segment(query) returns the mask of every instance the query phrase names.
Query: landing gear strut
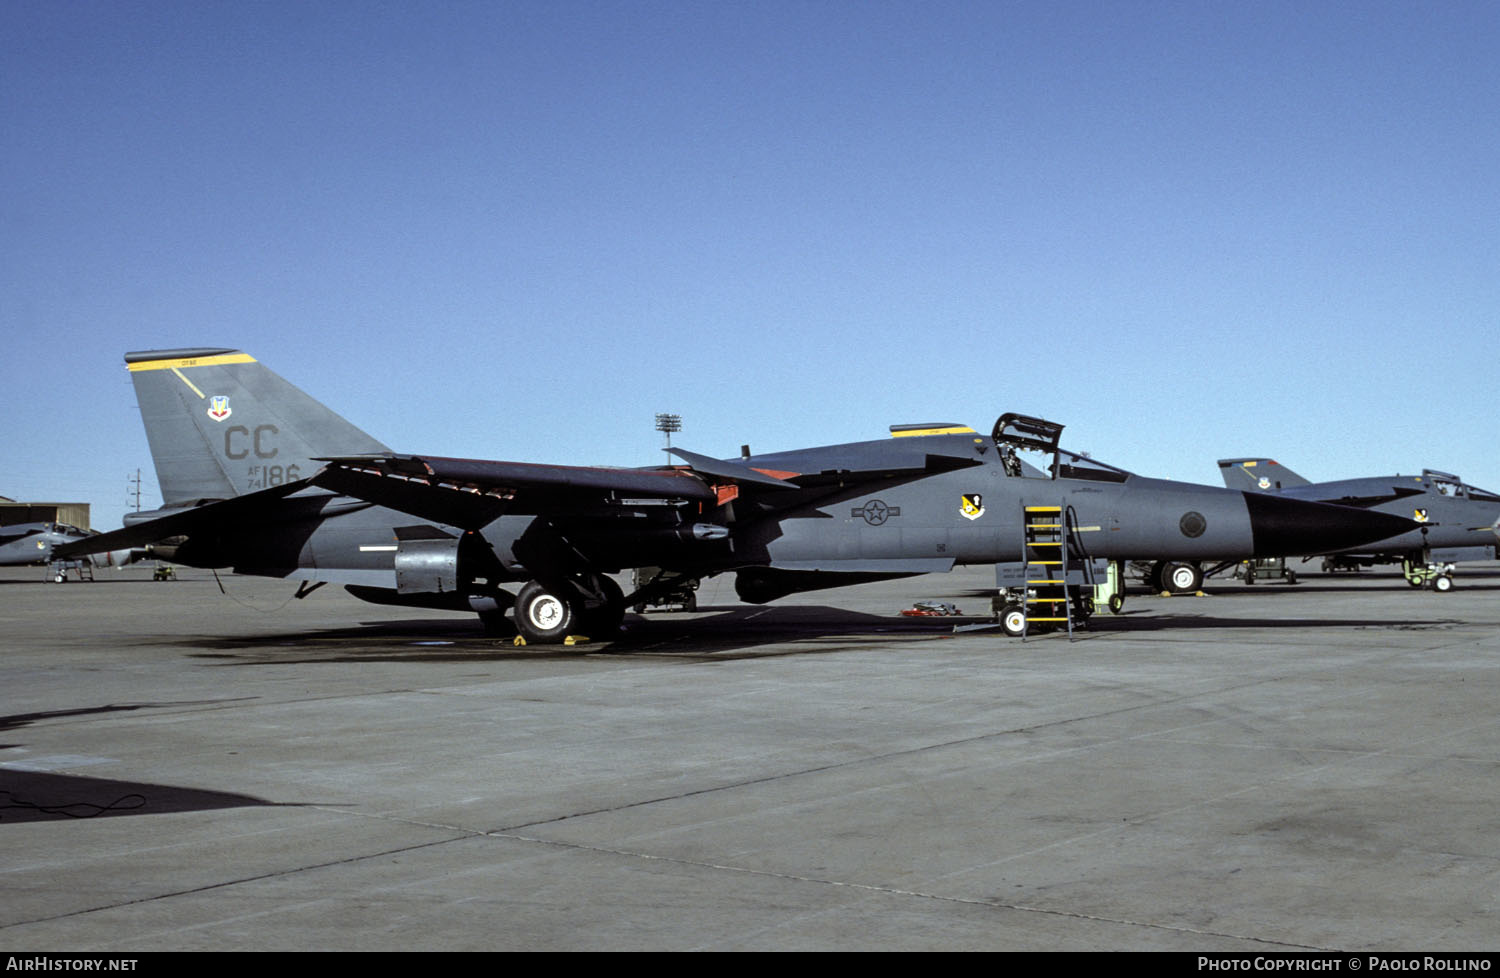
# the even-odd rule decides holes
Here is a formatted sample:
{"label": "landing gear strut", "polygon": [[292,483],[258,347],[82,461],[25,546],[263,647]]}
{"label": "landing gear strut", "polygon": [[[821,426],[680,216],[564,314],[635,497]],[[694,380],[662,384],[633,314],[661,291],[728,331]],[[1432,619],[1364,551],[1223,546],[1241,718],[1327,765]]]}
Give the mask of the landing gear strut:
{"label": "landing gear strut", "polygon": [[580,615],[583,632],[592,638],[605,638],[613,635],[618,631],[625,612],[624,595],[619,585],[610,577],[600,574],[590,574],[579,583],[582,594],[582,605]]}

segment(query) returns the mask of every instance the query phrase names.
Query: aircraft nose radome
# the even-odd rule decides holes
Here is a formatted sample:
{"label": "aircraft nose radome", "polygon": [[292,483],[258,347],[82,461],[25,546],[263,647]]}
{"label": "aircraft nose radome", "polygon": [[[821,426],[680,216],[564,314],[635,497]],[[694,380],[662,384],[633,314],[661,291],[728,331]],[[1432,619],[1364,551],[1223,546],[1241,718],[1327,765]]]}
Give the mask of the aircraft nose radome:
{"label": "aircraft nose radome", "polygon": [[1305,501],[1254,492],[1244,492],[1244,496],[1249,514],[1255,556],[1309,555],[1332,552],[1399,535],[1418,526],[1415,522],[1399,516],[1338,505]]}

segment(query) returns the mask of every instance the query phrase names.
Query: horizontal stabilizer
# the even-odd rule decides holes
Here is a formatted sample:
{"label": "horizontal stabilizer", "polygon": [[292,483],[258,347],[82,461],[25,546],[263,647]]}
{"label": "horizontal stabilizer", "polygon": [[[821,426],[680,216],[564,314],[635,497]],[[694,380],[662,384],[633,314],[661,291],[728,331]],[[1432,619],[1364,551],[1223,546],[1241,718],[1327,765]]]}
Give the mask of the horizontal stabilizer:
{"label": "horizontal stabilizer", "polygon": [[268,507],[287,496],[309,486],[309,480],[300,480],[254,493],[205,504],[63,545],[54,549],[54,555],[63,558],[145,546],[169,538],[241,525],[263,517]]}

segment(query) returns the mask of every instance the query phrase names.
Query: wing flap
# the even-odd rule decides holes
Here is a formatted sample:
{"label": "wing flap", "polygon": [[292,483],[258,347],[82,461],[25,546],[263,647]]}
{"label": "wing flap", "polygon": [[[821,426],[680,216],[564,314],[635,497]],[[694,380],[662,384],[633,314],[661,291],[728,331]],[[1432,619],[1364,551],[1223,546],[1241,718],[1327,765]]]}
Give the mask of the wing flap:
{"label": "wing flap", "polygon": [[518,509],[530,512],[614,497],[712,502],[718,499],[713,489],[691,473],[680,469],[632,469],[567,466],[423,456],[372,455],[323,458],[326,466],[312,477],[312,484],[434,521],[470,529],[481,527],[504,513]]}
{"label": "wing flap", "polygon": [[[332,469],[360,469],[384,475],[409,477],[428,483],[486,492],[502,492],[529,489],[578,490],[588,493],[615,493],[642,498],[712,501],[716,494],[692,473],[679,469],[637,469],[557,465],[420,456],[373,455],[320,458]],[[312,480],[321,485],[319,475]]]}
{"label": "wing flap", "polygon": [[331,462],[312,477],[313,483],[325,489],[434,522],[469,529],[476,529],[486,525],[506,512],[510,500],[506,496],[431,482],[373,468]]}

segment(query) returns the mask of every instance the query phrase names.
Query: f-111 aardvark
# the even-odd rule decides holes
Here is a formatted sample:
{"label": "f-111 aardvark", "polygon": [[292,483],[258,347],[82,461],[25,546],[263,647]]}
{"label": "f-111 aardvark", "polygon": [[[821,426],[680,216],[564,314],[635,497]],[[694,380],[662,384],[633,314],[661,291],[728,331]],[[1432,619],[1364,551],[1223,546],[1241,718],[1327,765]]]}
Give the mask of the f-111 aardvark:
{"label": "f-111 aardvark", "polygon": [[50,564],[49,575],[58,583],[65,581],[69,570],[75,570],[91,579],[94,567],[121,567],[139,558],[141,552],[127,548],[115,550],[94,550],[87,561],[64,558],[56,552],[66,544],[91,541],[97,536],[68,524],[48,522],[34,522],[0,526],[0,566]]}
{"label": "f-111 aardvark", "polygon": [[1284,498],[1334,503],[1408,517],[1415,522],[1405,532],[1373,543],[1328,551],[1324,563],[1325,569],[1400,562],[1408,583],[1444,591],[1451,589],[1453,562],[1496,559],[1500,527],[1500,495],[1466,484],[1457,476],[1425,468],[1420,476],[1394,475],[1312,483],[1276,461],[1268,458],[1237,458],[1218,461],[1226,487],[1276,494]]}
{"label": "f-111 aardvark", "polygon": [[[477,611],[488,627],[515,628],[528,642],[557,642],[574,633],[600,638],[616,630],[628,605],[651,601],[687,579],[734,572],[739,597],[754,604],[803,591],[948,570],[959,564],[1010,564],[1027,559],[1026,507],[1046,506],[1067,515],[1068,540],[1052,543],[1079,558],[1201,560],[1324,553],[1405,531],[1410,520],[1365,510],[1141,477],[1056,447],[1061,425],[1015,415],[1004,415],[990,436],[951,424],[895,426],[889,439],[720,460],[672,448],[680,464],[651,468],[581,467],[396,454],[244,353],[228,349],[179,349],[126,354],[157,470],[165,506],[70,551],[150,545],[162,560],[302,581],[298,595],[329,581],[373,602]],[[660,568],[643,587],[627,597],[609,574],[633,568]],[[1018,450],[1042,454],[1041,467],[1022,462]]]}

